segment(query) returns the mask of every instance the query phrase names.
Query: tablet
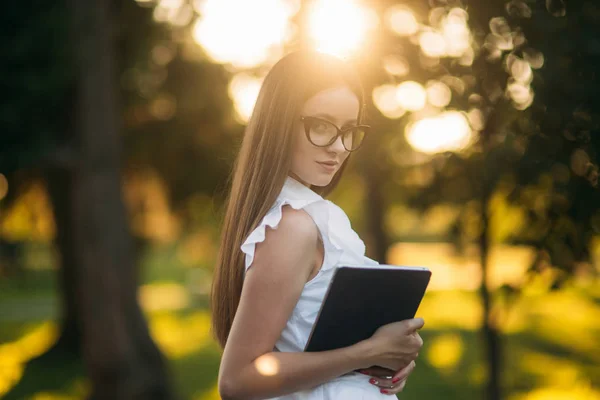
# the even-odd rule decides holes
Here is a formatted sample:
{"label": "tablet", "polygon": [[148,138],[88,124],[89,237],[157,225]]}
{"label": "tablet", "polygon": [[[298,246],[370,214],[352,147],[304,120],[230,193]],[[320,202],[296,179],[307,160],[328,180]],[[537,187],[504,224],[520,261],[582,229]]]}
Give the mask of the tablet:
{"label": "tablet", "polygon": [[387,265],[368,266],[341,266],[336,269],[330,282],[319,312],[304,350],[307,352],[324,351],[350,346],[368,338],[382,325],[407,319],[414,318],[427,287],[431,276],[431,271],[423,267],[411,267]]}

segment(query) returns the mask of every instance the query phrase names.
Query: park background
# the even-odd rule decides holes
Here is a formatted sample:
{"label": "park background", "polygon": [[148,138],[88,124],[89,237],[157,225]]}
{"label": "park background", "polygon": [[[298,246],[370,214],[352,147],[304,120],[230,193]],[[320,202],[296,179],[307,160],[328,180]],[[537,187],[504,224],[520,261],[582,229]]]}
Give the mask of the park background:
{"label": "park background", "polygon": [[299,48],[315,48],[353,61],[364,78],[371,135],[330,198],[344,209],[367,246],[367,255],[383,263],[431,267],[434,276],[418,314],[425,319],[424,349],[400,399],[600,400],[600,199],[598,188],[599,115],[600,4],[591,0],[418,0],[312,0],[133,0],[39,1],[5,3],[0,18],[1,79],[3,90],[0,111],[0,397],[8,399],[218,399],[217,380],[220,350],[210,335],[208,299],[230,169],[263,77],[280,56]]}

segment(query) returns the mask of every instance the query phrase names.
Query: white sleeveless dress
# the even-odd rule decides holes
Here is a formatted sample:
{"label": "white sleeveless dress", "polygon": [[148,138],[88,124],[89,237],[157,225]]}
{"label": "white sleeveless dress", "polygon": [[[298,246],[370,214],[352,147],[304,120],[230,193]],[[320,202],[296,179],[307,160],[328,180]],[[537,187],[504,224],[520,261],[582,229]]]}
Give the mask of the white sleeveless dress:
{"label": "white sleeveless dress", "polygon": [[[282,216],[282,206],[289,205],[295,209],[303,209],[312,217],[320,232],[323,240],[325,252],[323,264],[317,275],[306,284],[292,313],[275,346],[274,351],[289,352],[302,352],[309,336],[335,268],[342,265],[378,265],[377,262],[365,256],[365,244],[352,228],[349,219],[342,209],[330,201],[325,199],[318,194],[291,177],[287,177],[280,194],[257,228],[250,233],[240,249],[245,253],[245,266],[246,270],[253,264],[255,245],[265,239],[266,227],[276,228]],[[381,393],[379,388],[369,382],[369,376],[354,371],[315,387],[270,400],[361,400],[390,399],[395,397]]]}

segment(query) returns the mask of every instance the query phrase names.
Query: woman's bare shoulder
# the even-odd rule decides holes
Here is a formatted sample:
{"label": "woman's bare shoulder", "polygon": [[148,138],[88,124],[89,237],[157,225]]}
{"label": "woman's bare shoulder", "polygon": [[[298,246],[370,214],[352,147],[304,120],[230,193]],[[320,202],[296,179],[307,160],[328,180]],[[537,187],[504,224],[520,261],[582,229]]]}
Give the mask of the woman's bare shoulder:
{"label": "woman's bare shoulder", "polygon": [[290,206],[286,205],[282,207],[282,217],[278,224],[273,228],[268,228],[265,233],[265,238],[264,242],[259,244],[256,251],[257,258],[261,252],[268,252],[275,251],[278,253],[282,250],[293,248],[297,249],[299,248],[312,249],[318,238],[318,228],[310,215],[305,211],[301,209],[295,209]]}

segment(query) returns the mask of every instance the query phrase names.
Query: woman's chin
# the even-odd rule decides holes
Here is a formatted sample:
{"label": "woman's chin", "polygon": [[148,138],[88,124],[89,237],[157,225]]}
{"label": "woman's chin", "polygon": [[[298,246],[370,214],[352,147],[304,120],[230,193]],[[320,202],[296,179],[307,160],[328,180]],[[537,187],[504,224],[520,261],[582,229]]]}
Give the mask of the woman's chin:
{"label": "woman's chin", "polygon": [[334,174],[319,174],[319,176],[315,177],[313,185],[316,186],[320,187],[324,187],[330,184],[333,178]]}

